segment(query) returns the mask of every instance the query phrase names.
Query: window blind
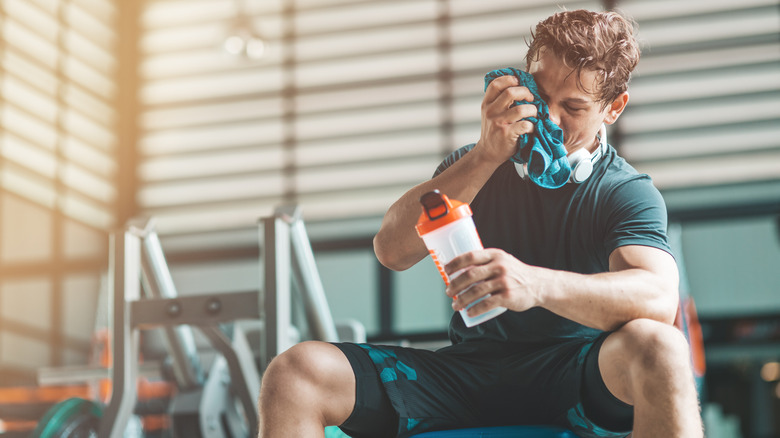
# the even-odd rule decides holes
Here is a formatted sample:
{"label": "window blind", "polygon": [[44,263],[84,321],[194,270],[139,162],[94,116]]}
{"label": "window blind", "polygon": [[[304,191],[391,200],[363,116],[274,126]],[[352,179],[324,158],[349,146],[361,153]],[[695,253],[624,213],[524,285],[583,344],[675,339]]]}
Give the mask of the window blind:
{"label": "window blind", "polygon": [[[231,231],[237,245],[248,237],[237,230],[251,228],[259,216],[268,215],[279,202],[301,203],[307,222],[344,221],[360,218],[379,218],[404,191],[429,177],[442,158],[455,148],[479,139],[479,109],[484,73],[496,67],[521,64],[525,50],[524,38],[538,19],[558,10],[554,1],[525,2],[501,1],[479,6],[465,0],[365,1],[305,0],[293,1],[253,1],[202,0],[196,1],[147,1],[143,7],[141,52],[142,104],[138,201],[143,212],[158,217],[160,232],[171,242],[178,236],[188,237],[223,232],[222,245],[231,245]],[[238,11],[242,11],[266,41],[266,55],[260,60],[231,57],[219,50]],[[572,7],[598,7],[597,1],[571,2]]]}
{"label": "window blind", "polygon": [[0,0],[0,377],[0,384],[33,383],[34,370],[43,365],[85,364],[94,327],[94,316],[101,277],[107,264],[107,233],[117,222],[118,197],[117,78],[118,65],[116,21],[118,5],[112,0]]}
{"label": "window blind", "polygon": [[[356,218],[378,218],[406,189],[430,177],[435,166],[454,148],[477,141],[484,74],[495,67],[524,66],[525,42],[534,24],[560,9],[556,2],[545,0],[522,2],[499,0],[486,4],[465,0],[367,1],[147,0],[144,4],[141,50],[142,103],[138,202],[143,212],[157,216],[162,235],[189,237],[224,232],[223,246],[245,241],[255,221],[283,201],[303,204],[306,221],[345,223]],[[640,171],[651,173],[661,189],[777,178],[778,150],[778,10],[770,0],[669,2],[660,8],[655,1],[618,1],[618,6],[638,21],[644,56],[631,84],[630,107],[613,129],[611,140]],[[240,11],[266,41],[266,54],[260,60],[229,56],[219,50]],[[564,8],[602,9],[601,1],[569,1]]]}
{"label": "window blind", "polygon": [[669,2],[633,1],[622,1],[619,5],[639,22],[639,35],[643,45],[643,57],[630,87],[631,97],[629,106],[619,123],[622,154],[640,170],[649,173],[662,190],[777,180],[780,173],[780,46],[780,10],[773,0]]}
{"label": "window blind", "polygon": [[117,144],[115,132],[116,113],[112,103],[117,89],[113,79],[117,61],[114,48],[116,36],[110,23],[115,10],[108,0],[26,1],[5,0],[1,4],[0,20],[3,44],[0,54],[0,91],[2,95],[0,146],[2,158],[2,175],[0,179],[3,189],[98,229],[106,229],[114,224],[117,197],[116,182],[117,164],[114,157]]}

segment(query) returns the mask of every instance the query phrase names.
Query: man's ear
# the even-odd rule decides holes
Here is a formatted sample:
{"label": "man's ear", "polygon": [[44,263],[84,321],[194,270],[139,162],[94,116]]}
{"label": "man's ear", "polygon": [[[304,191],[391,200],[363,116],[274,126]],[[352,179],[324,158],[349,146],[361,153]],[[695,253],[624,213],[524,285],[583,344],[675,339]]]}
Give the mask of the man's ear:
{"label": "man's ear", "polygon": [[613,124],[615,122],[626,107],[629,100],[629,95],[627,91],[622,93],[608,106],[604,121],[604,123],[609,124]]}

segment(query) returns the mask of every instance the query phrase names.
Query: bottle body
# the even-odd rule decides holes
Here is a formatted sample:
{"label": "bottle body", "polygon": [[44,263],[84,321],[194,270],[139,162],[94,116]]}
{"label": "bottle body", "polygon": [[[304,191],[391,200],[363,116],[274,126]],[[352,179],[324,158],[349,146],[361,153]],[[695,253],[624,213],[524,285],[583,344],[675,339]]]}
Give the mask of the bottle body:
{"label": "bottle body", "polygon": [[[467,204],[462,204],[452,209],[461,209],[458,219],[448,221],[444,224],[437,227],[428,226],[422,233],[418,225],[418,231],[430,253],[437,268],[445,283],[449,286],[450,280],[458,276],[460,272],[453,273],[451,277],[445,273],[444,266],[457,256],[470,251],[483,249],[483,247]],[[460,311],[461,316],[467,327],[472,327],[500,315],[505,312],[507,308],[499,307],[473,317],[468,316],[467,310],[485,298],[484,297]],[[469,211],[464,214],[464,208]]]}

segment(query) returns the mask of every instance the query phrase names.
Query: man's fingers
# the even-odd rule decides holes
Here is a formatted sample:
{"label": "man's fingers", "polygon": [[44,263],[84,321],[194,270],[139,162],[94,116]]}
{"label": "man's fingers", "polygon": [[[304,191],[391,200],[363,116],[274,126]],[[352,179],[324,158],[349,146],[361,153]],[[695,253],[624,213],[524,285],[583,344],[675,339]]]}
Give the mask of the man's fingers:
{"label": "man's fingers", "polygon": [[475,250],[459,255],[449,262],[444,268],[448,276],[450,276],[454,273],[473,265],[481,265],[490,261],[491,257],[488,250]]}
{"label": "man's fingers", "polygon": [[537,117],[538,111],[537,107],[535,105],[527,104],[515,105],[517,106],[512,107],[505,111],[505,116],[509,122],[515,122],[524,119],[532,117]]}
{"label": "man's fingers", "polygon": [[536,106],[527,104],[525,105],[519,105],[498,111],[494,114],[489,114],[490,122],[501,125],[510,125],[524,119],[536,117],[538,113]]}
{"label": "man's fingers", "polygon": [[532,133],[535,129],[534,124],[529,121],[521,121],[517,123],[514,132],[519,136]]}
{"label": "man's fingers", "polygon": [[[489,249],[480,251],[472,251],[456,258],[445,267],[445,271],[450,276],[455,275],[455,278],[450,278],[449,285],[445,291],[447,295],[454,298],[459,294],[470,287],[475,284],[499,277],[506,273],[506,268],[500,264],[492,263],[495,259],[495,254],[494,250]],[[462,265],[459,263],[464,263],[463,268],[458,269],[457,267]],[[451,272],[450,269],[456,269]]]}
{"label": "man's fingers", "polygon": [[500,294],[500,290],[498,287],[499,282],[492,280],[485,280],[485,281],[475,284],[466,290],[460,293],[453,302],[452,306],[454,310],[460,310],[485,297],[490,296],[489,298],[496,294]]}
{"label": "man's fingers", "polygon": [[[513,86],[505,89],[491,104],[491,108],[492,108],[498,111],[504,110],[514,106],[514,102],[520,102],[525,101],[531,103],[535,98],[528,88],[520,86]],[[527,105],[534,107],[533,105]]]}
{"label": "man's fingers", "polygon": [[535,98],[528,88],[520,86],[518,80],[515,76],[502,76],[492,81],[487,87],[483,101],[483,107],[496,107],[502,109],[509,108],[514,101],[524,101],[532,102]]}
{"label": "man's fingers", "polygon": [[519,85],[519,81],[514,75],[505,75],[495,79],[489,83],[485,91],[485,95],[483,99],[483,105],[485,105],[494,102],[496,99],[506,88]]}

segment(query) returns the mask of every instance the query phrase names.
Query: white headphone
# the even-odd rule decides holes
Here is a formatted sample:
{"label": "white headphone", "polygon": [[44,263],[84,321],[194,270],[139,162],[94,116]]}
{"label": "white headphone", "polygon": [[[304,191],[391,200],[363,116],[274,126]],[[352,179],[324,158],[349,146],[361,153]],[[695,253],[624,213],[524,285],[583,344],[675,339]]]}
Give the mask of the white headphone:
{"label": "white headphone", "polygon": [[[568,182],[577,183],[582,183],[591,175],[595,165],[607,151],[607,136],[605,123],[600,128],[598,136],[599,140],[599,145],[594,152],[589,154],[586,148],[581,148],[567,156],[572,172]],[[515,162],[514,165],[519,177],[524,178],[526,174],[523,164]]]}

